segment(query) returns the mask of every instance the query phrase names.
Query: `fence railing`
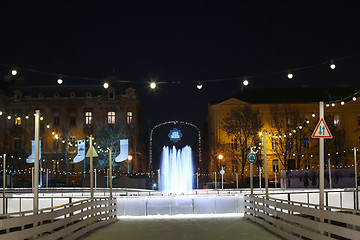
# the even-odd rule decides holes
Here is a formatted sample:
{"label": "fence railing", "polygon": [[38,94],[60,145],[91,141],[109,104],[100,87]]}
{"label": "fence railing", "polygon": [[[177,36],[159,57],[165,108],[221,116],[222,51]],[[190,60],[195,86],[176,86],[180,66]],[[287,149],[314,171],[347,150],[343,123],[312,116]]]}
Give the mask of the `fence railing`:
{"label": "fence railing", "polygon": [[5,214],[0,215],[0,239],[5,239],[10,240],[14,239],[18,240],[23,239],[35,239],[39,238],[50,239],[75,239],[92,230],[112,222],[116,220],[116,199],[104,198],[95,198],[93,199],[87,199],[54,207],[42,209],[35,215],[32,210]]}
{"label": "fence railing", "polygon": [[262,195],[246,195],[244,198],[244,216],[262,225],[271,231],[281,236],[286,239],[294,240],[303,239],[360,239],[360,211],[354,210],[327,206],[322,210],[319,205],[301,202],[290,201],[282,199],[268,198]]}

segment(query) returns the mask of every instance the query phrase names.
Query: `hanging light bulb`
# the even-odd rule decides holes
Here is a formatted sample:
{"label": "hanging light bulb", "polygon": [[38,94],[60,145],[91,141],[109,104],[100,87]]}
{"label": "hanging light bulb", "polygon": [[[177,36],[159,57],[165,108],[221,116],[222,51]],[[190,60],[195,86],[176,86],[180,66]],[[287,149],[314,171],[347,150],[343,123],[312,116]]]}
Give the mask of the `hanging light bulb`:
{"label": "hanging light bulb", "polygon": [[355,96],[351,99],[354,101],[356,101],[357,98]]}
{"label": "hanging light bulb", "polygon": [[335,103],[332,103],[331,106],[334,107],[335,105]]}
{"label": "hanging light bulb", "polygon": [[7,119],[10,120],[11,118],[10,114],[9,116],[8,114]]}
{"label": "hanging light bulb", "polygon": [[155,82],[151,82],[150,84],[150,88],[153,89],[157,88],[156,87],[156,83]]}
{"label": "hanging light bulb", "polygon": [[243,81],[243,85],[246,86],[248,86],[249,82],[247,79],[244,79]]}
{"label": "hanging light bulb", "polygon": [[314,112],[312,112],[312,117],[315,117],[316,116]]}
{"label": "hanging light bulb", "polygon": [[17,69],[15,67],[13,70],[12,68],[11,74],[14,76],[18,75],[17,74]]}
{"label": "hanging light bulb", "polygon": [[0,117],[3,113],[2,110],[1,112],[0,110]]}
{"label": "hanging light bulb", "polygon": [[197,87],[197,89],[201,90],[203,86],[202,86],[201,82],[198,82]]}
{"label": "hanging light bulb", "polygon": [[330,63],[330,67],[332,70],[336,68],[336,66],[333,60],[331,60]]}
{"label": "hanging light bulb", "polygon": [[29,119],[29,115],[27,114],[25,117],[25,119]]}
{"label": "hanging light bulb", "polygon": [[344,105],[346,103],[343,101],[341,101],[341,105]]}
{"label": "hanging light bulb", "polygon": [[63,82],[63,80],[61,75],[60,74],[57,80],[57,82],[60,86]]}
{"label": "hanging light bulb", "polygon": [[288,71],[288,73],[287,77],[290,79],[292,79],[294,75],[290,72],[292,71]]}
{"label": "hanging light bulb", "polygon": [[331,106],[327,103],[326,106],[327,107]]}
{"label": "hanging light bulb", "polygon": [[49,130],[50,127],[50,124],[48,122],[46,126]]}
{"label": "hanging light bulb", "polygon": [[106,90],[109,86],[109,85],[106,81],[103,85],[103,86]]}

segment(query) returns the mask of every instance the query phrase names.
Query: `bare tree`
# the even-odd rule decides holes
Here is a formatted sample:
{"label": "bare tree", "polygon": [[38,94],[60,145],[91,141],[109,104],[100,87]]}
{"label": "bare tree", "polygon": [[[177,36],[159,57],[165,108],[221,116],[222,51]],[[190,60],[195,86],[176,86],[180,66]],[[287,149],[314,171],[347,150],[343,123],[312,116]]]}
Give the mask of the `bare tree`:
{"label": "bare tree", "polygon": [[304,155],[310,153],[309,136],[308,121],[297,109],[290,105],[272,105],[270,108],[271,118],[272,116],[271,129],[271,133],[273,136],[271,143],[273,152],[285,169],[289,169],[290,160],[294,161],[295,168],[299,168],[304,163],[302,160]]}
{"label": "bare tree", "polygon": [[[115,158],[120,152],[120,139],[127,138],[127,130],[125,126],[121,124],[106,124],[102,125],[98,125],[97,127],[95,136],[97,148],[99,157],[94,163],[94,167],[101,169],[106,169],[109,165],[109,154],[108,150],[111,146],[112,152],[112,164],[116,163],[115,162]],[[122,166],[123,164],[119,165]]]}
{"label": "bare tree", "polygon": [[[250,152],[250,148],[258,141],[260,131],[263,126],[263,123],[258,110],[253,108],[249,105],[245,105],[244,107],[238,107],[230,110],[230,111],[223,119],[221,123],[221,129],[226,132],[228,136],[232,139],[234,146],[230,147],[229,151],[237,162],[241,164],[242,173],[244,172],[244,169],[247,162],[246,156]],[[242,182],[244,179],[244,175],[242,174]]]}

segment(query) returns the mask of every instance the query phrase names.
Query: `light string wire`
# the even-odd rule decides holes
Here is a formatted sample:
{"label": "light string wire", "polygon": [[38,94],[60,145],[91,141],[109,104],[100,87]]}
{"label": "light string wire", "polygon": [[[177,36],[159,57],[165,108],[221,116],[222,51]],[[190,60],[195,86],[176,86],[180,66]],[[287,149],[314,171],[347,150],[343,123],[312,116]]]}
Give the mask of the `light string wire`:
{"label": "light string wire", "polygon": [[[304,70],[310,69],[329,64],[334,64],[360,55],[360,52],[356,52],[356,53],[349,55],[325,61],[315,64],[311,64],[303,66],[290,68],[283,70],[276,71],[257,74],[246,74],[242,77],[217,78],[213,79],[206,79],[200,80],[202,79],[187,81],[160,81],[156,83],[160,84],[173,84],[196,83],[202,83],[221,82],[239,80],[251,78],[249,79],[268,76],[287,73],[291,72],[292,73]],[[11,69],[18,69],[24,72],[31,72],[51,76],[59,77],[59,76],[67,78],[83,80],[101,82],[105,80],[100,78],[79,76],[66,74],[56,73],[44,71],[39,70],[30,68],[17,67],[14,65],[4,63],[0,63],[0,66],[5,67]],[[145,83],[142,81],[118,80],[115,82],[122,83]]]}

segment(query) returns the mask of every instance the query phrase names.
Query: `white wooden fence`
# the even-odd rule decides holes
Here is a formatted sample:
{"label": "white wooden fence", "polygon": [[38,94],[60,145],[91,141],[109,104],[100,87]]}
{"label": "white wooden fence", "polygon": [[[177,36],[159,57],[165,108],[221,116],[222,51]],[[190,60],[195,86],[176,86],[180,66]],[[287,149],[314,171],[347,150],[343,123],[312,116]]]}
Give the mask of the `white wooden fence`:
{"label": "white wooden fence", "polygon": [[322,210],[318,205],[301,202],[297,202],[280,199],[270,198],[266,198],[262,195],[246,195],[244,198],[244,216],[262,225],[271,231],[289,240],[308,239],[360,239],[360,211],[354,210],[327,206]]}
{"label": "white wooden fence", "polygon": [[116,199],[104,198],[95,198],[93,199],[88,199],[58,206],[39,210],[39,214],[34,214],[33,211],[27,211],[0,215],[0,239],[12,240],[31,239],[35,239],[39,238],[52,240],[53,239],[75,239],[92,230],[115,221],[117,220],[116,213]]}

